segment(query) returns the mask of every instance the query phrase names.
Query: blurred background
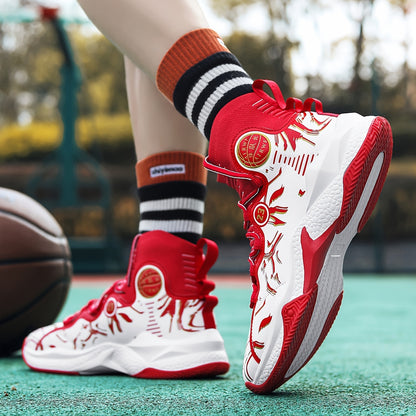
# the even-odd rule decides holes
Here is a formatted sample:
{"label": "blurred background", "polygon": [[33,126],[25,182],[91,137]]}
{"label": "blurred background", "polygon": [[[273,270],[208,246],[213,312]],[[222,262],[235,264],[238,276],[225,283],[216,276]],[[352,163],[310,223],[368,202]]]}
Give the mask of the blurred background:
{"label": "blurred background", "polygon": [[[122,56],[90,23],[74,0],[41,2],[10,0],[0,0],[0,186],[15,189],[30,195],[47,207],[61,224],[71,244],[75,273],[120,273],[125,272],[131,240],[137,230],[139,214],[134,172],[135,156],[126,97]],[[392,273],[415,273],[416,267],[416,77],[416,1],[382,0],[205,0],[201,3],[214,29],[219,32],[253,78],[276,79],[285,96],[316,97],[323,101],[325,111],[384,115],[392,123],[394,141],[393,160],[382,195],[370,220],[360,235],[356,237],[347,253],[345,264],[345,272]],[[220,258],[213,271],[245,274],[248,270],[247,256],[249,249],[242,226],[242,215],[236,205],[237,197],[229,188],[216,182],[215,176],[210,174],[204,228],[206,237],[216,240],[220,247]]]}

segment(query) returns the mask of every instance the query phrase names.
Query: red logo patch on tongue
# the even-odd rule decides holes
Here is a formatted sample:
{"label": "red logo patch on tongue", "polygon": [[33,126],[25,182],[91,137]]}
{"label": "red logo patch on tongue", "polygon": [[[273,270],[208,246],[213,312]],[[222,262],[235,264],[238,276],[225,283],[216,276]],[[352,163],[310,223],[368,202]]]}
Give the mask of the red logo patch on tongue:
{"label": "red logo patch on tongue", "polygon": [[255,132],[251,132],[241,137],[238,141],[236,147],[236,154],[238,159],[242,166],[247,168],[252,169],[260,167],[268,160],[271,150],[271,145],[269,139],[264,135],[260,133]]}

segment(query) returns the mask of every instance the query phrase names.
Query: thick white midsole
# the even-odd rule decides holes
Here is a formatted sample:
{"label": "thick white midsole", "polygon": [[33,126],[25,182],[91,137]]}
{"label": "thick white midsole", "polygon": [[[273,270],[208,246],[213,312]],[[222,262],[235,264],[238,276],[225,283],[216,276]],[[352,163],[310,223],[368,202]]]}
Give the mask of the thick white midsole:
{"label": "thick white midsole", "polygon": [[181,334],[180,338],[158,337],[150,333],[143,333],[128,344],[102,343],[84,350],[59,350],[38,351],[26,348],[24,356],[26,363],[31,367],[42,370],[61,372],[74,372],[82,374],[94,374],[114,372],[118,372],[130,375],[135,375],[148,368],[164,371],[179,371],[193,368],[210,363],[228,362],[222,337],[215,328],[202,331]]}

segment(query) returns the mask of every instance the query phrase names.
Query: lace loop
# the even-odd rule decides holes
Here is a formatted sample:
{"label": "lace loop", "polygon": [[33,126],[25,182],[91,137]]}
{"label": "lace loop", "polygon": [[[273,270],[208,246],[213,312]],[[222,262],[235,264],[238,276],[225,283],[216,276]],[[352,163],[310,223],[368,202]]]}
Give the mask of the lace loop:
{"label": "lace loop", "polygon": [[303,111],[312,111],[312,107],[314,103],[315,105],[315,111],[319,114],[323,114],[323,105],[321,101],[317,99],[313,98],[310,97],[305,100],[303,104]]}
{"label": "lace loop", "polygon": [[[323,106],[321,101],[317,99],[313,98],[308,98],[303,102],[299,99],[294,97],[290,97],[285,101],[283,96],[279,87],[275,82],[267,80],[262,80],[260,79],[253,82],[253,91],[262,99],[268,103],[275,106],[277,105],[281,110],[292,110],[296,112],[313,111],[312,108],[315,104],[315,111],[319,114],[323,114]],[[270,89],[272,93],[271,97],[264,89],[264,85],[267,85]]]}
{"label": "lace loop", "polygon": [[106,291],[104,293],[99,299],[93,299],[88,302],[85,306],[81,308],[81,310],[72,315],[68,317],[63,321],[64,325],[71,323],[72,321],[76,319],[81,315],[85,313],[91,316],[95,316],[98,313],[105,302],[113,293],[125,293],[125,287],[127,284],[127,280],[124,278],[113,283],[113,285]]}
{"label": "lace loop", "polygon": [[218,246],[213,241],[203,238],[201,238],[197,243],[197,248],[203,251],[203,250],[206,245],[206,253],[204,256],[204,261],[198,273],[198,276],[204,277],[215,263],[218,257]]}
{"label": "lace loop", "polygon": [[290,109],[294,110],[299,113],[299,112],[303,111],[304,107],[303,103],[300,99],[292,97],[289,97],[286,102],[286,105],[285,110],[289,110]]}
{"label": "lace loop", "polygon": [[203,257],[203,262],[200,268],[197,273],[198,284],[199,283],[201,287],[201,295],[204,296],[208,294],[215,288],[215,284],[211,281],[206,279],[207,274],[216,261],[218,257],[218,247],[215,242],[207,239],[201,238],[197,243],[197,248],[203,251],[206,245],[206,253]]}
{"label": "lace loop", "polygon": [[[253,91],[262,99],[270,104],[275,105],[277,104],[281,109],[286,109],[286,103],[284,99],[280,89],[276,83],[272,81],[266,80],[256,80],[253,84]],[[264,85],[267,85],[273,93],[273,98],[263,90]]]}

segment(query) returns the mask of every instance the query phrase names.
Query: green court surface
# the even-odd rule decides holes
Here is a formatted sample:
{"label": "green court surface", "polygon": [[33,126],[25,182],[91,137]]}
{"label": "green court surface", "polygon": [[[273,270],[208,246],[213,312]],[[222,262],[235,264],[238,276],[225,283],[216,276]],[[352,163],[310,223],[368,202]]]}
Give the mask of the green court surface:
{"label": "green court surface", "polygon": [[[103,415],[342,415],[416,415],[416,277],[400,277],[350,276],[345,279],[345,292],[340,314],[321,348],[307,366],[273,394],[266,396],[256,396],[245,388],[241,375],[241,367],[250,316],[248,305],[250,293],[249,285],[218,282],[216,293],[221,302],[216,309],[217,324],[224,338],[232,367],[227,375],[214,379],[180,380],[142,380],[119,375],[95,376],[68,376],[33,372],[26,367],[19,354],[0,360],[0,415]],[[105,288],[102,283],[96,286],[74,284],[61,316],[67,315],[84,305],[91,297],[99,296]]]}

